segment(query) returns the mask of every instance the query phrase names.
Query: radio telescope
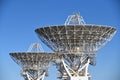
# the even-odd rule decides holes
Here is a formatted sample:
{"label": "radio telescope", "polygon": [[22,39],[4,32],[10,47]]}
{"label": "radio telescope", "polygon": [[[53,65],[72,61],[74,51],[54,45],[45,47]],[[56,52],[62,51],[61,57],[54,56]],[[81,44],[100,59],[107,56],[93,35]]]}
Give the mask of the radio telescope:
{"label": "radio telescope", "polygon": [[53,54],[48,53],[44,52],[41,46],[37,43],[33,43],[29,48],[27,52],[18,52],[10,53],[10,55],[15,62],[22,67],[21,75],[23,76],[25,80],[43,80],[45,75],[47,76],[48,74],[48,67],[49,67],[51,63],[50,61],[52,60]]}
{"label": "radio telescope", "polygon": [[85,24],[84,20],[82,16],[79,16],[81,15],[77,13],[75,14],[68,16],[67,20],[66,20],[64,25],[44,26],[46,27],[37,28],[35,31],[38,35],[38,36],[43,43],[44,43],[56,53],[61,57],[56,58],[56,59],[55,63],[60,74],[59,74],[58,78],[62,79],[63,80],[89,80],[91,76],[89,72],[88,73],[88,68],[89,64],[91,65],[95,65],[95,61],[96,55],[95,53],[101,48],[109,41],[110,41],[114,34],[115,34],[116,30],[116,29],[110,26],[94,25],[89,24]]}

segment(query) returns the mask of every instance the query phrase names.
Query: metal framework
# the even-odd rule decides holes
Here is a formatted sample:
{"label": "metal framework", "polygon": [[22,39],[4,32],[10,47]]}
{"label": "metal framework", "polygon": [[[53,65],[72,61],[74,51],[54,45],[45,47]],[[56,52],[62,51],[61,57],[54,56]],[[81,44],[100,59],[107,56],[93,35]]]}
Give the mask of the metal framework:
{"label": "metal framework", "polygon": [[115,34],[116,30],[115,28],[109,26],[93,25],[86,25],[82,17],[78,13],[73,15],[68,16],[67,20],[66,20],[64,25],[61,25],[49,26],[36,29],[35,31],[38,35],[38,36],[43,43],[44,43],[55,52],[59,54],[63,54],[62,56],[57,58],[55,62],[58,70],[60,74],[58,78],[62,79],[63,80],[88,80],[90,79],[90,75],[88,72],[88,68],[89,64],[94,65],[95,65],[95,53],[109,41],[110,41],[114,34]]}
{"label": "metal framework", "polygon": [[74,24],[85,24],[83,17],[79,15],[81,14],[77,13],[74,13],[76,14],[70,15],[68,16],[65,22],[65,25]]}
{"label": "metal framework", "polygon": [[28,49],[27,52],[44,52],[44,50],[41,45],[37,42],[33,43],[32,43]]}
{"label": "metal framework", "polygon": [[61,60],[57,60],[56,58],[56,62],[55,60],[57,68],[59,72],[59,74],[58,78],[64,80],[87,80],[91,77],[89,73],[88,72],[88,68],[89,64],[94,65],[95,64],[94,60],[95,58],[95,54],[89,54],[91,55],[85,54],[75,54],[77,55],[71,54],[61,54],[60,56],[59,54],[59,59]]}
{"label": "metal framework", "polygon": [[48,74],[48,67],[50,66],[51,62],[50,62],[52,59],[53,54],[42,52],[38,51],[40,50],[43,50],[39,45],[38,43],[34,43],[30,46],[29,50],[30,50],[32,51],[24,52],[20,52],[10,53],[10,55],[15,62],[22,67],[21,75],[23,76],[25,80],[43,80],[45,75],[47,76]]}

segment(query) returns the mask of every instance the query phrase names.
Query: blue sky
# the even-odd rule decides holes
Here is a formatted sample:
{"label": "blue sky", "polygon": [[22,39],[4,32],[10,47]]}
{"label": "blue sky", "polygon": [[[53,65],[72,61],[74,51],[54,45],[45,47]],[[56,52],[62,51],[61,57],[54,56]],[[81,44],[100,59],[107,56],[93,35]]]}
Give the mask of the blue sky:
{"label": "blue sky", "polygon": [[[47,46],[42,43],[41,42],[34,31],[37,28],[44,26],[53,25],[64,24],[65,20],[66,20],[67,16],[72,14],[75,12],[80,12],[84,19],[87,24],[107,25],[115,27],[117,29],[117,33],[116,34],[110,42],[96,53],[97,55],[96,62],[97,62],[96,66],[90,66],[90,72],[92,76],[91,80],[119,80],[118,75],[119,77],[120,58],[119,60],[120,54],[120,26],[120,12],[119,8],[120,2],[117,0],[0,0],[0,80],[22,80],[24,79],[20,76],[20,72],[21,68],[10,58],[9,53],[12,52],[18,52],[23,51],[21,52],[27,51],[28,48],[31,43],[36,42],[36,41],[41,43],[45,51],[51,51]],[[57,74],[55,67],[50,67],[49,72],[50,70],[49,77],[45,78],[45,80],[56,80]]]}

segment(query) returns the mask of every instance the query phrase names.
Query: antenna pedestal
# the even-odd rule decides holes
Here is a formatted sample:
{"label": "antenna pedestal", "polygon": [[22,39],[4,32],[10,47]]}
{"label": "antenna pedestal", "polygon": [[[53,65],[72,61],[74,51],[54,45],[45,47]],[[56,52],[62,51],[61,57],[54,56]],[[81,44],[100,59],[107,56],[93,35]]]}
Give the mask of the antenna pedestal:
{"label": "antenna pedestal", "polygon": [[60,74],[59,78],[63,80],[89,80],[90,76],[90,74],[88,72],[88,67],[91,62],[92,64],[92,61],[90,61],[90,58],[89,56],[93,56],[91,58],[94,58],[96,56],[93,54],[90,55],[86,54],[82,55],[84,54],[67,54],[62,56],[64,57],[62,58],[60,63],[56,65],[59,67],[57,67],[59,72],[60,72]]}
{"label": "antenna pedestal", "polygon": [[[75,68],[71,69],[73,68],[69,66],[65,63],[63,62],[65,61],[62,61],[64,68],[68,76],[68,79],[66,80],[90,80],[87,78],[91,77],[87,74],[90,74],[86,71],[88,71],[89,59],[88,62],[84,64],[80,64],[83,66],[81,68],[80,66],[76,72]],[[77,66],[79,65],[75,65]],[[78,67],[76,67],[76,68],[77,68]]]}
{"label": "antenna pedestal", "polygon": [[[24,80],[43,80],[45,75],[45,72],[39,73],[40,72],[34,73],[30,73],[28,72],[32,70],[28,70],[28,71],[25,70],[21,72],[21,74],[24,78]],[[34,74],[34,75],[33,76],[33,74]]]}

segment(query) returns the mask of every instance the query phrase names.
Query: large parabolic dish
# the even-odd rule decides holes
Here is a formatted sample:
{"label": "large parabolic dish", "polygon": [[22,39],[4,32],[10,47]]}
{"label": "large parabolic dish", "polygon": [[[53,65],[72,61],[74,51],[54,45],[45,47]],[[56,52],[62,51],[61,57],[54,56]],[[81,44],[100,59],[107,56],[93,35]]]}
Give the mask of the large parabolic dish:
{"label": "large parabolic dish", "polygon": [[[55,54],[47,53],[42,52],[44,53],[38,52],[40,53],[36,52],[38,53],[33,52],[35,53],[31,52],[18,52],[14,53],[10,53],[10,55],[15,62],[22,67],[23,70],[21,74],[22,74],[23,77],[24,75],[25,80],[29,80],[33,79],[31,80],[36,80],[42,77],[40,76],[42,75],[48,75],[48,67],[49,67],[51,62],[53,58],[53,55]],[[28,79],[29,77],[30,79]]]}
{"label": "large parabolic dish", "polygon": [[26,69],[32,69],[36,70],[41,69],[46,70],[49,66],[50,62],[52,59],[54,54],[50,53],[43,53],[45,52],[41,53],[42,52],[37,53],[33,52],[35,53],[31,52],[17,52],[15,53],[10,53],[10,55],[15,62],[23,68]]}
{"label": "large parabolic dish", "polygon": [[57,52],[65,51],[63,52],[67,53],[94,53],[106,44],[112,37],[116,31],[116,29],[112,27],[108,26],[94,25],[78,24],[73,25],[69,24],[71,25],[60,25],[52,26],[42,27],[35,30],[35,31],[38,35],[41,40],[49,47],[54,51]]}

